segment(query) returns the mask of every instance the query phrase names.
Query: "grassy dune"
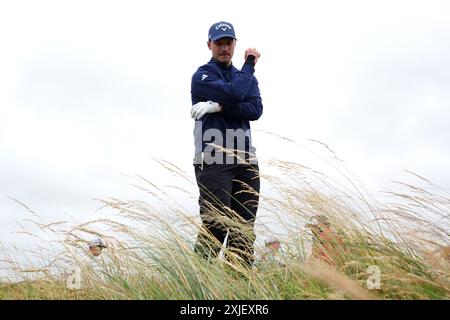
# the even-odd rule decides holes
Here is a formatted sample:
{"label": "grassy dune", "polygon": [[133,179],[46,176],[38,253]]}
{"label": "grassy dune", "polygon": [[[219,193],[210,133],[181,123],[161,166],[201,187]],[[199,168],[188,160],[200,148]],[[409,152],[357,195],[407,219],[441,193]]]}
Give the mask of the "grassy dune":
{"label": "grassy dune", "polygon": [[[118,215],[80,224],[61,221],[51,223],[40,220],[39,215],[24,205],[30,216],[29,222],[39,231],[37,235],[30,231],[27,236],[39,238],[34,247],[20,252],[22,258],[31,255],[40,258],[20,262],[10,254],[3,259],[17,276],[14,283],[0,283],[0,298],[5,299],[450,299],[449,225],[450,199],[447,193],[422,177],[416,176],[417,186],[396,182],[398,189],[386,192],[382,203],[374,198],[345,168],[343,162],[330,152],[328,162],[341,179],[334,178],[298,163],[269,159],[260,159],[270,174],[262,172],[262,183],[271,190],[270,195],[262,194],[256,228],[257,236],[268,235],[278,228],[283,231],[283,251],[276,261],[258,260],[252,270],[242,266],[234,253],[225,251],[229,259],[203,260],[193,253],[193,244],[199,224],[198,216],[183,208],[174,197],[174,189],[196,201],[196,186],[193,178],[169,162],[157,161],[168,173],[179,178],[180,183],[170,188],[163,188],[142,177],[135,177],[137,188],[159,203],[157,207],[140,200],[102,199],[103,205]],[[327,244],[328,261],[314,258],[311,254],[311,234],[305,226],[316,215],[326,215],[340,239]],[[85,257],[86,243],[93,234],[104,238],[109,246],[95,263]],[[69,289],[66,284],[74,265],[80,268],[82,283],[78,289]],[[377,270],[381,272],[379,287],[370,286]],[[257,245],[257,257],[262,253]]]}

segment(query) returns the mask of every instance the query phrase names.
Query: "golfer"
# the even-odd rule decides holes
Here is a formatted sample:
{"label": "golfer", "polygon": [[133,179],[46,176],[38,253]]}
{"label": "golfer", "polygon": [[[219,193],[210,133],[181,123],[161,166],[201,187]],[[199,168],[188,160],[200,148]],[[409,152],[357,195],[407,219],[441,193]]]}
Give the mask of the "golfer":
{"label": "golfer", "polygon": [[261,260],[262,262],[271,263],[281,267],[287,266],[286,265],[284,261],[284,255],[281,249],[281,242],[279,238],[274,236],[272,236],[265,240],[265,246],[262,253]]}
{"label": "golfer", "polygon": [[324,215],[318,215],[314,217],[317,223],[313,224],[306,224],[306,227],[310,229],[312,233],[313,238],[312,247],[312,251],[311,256],[326,263],[330,265],[335,265],[335,259],[339,257],[339,253],[345,252],[346,249],[341,234],[334,229],[331,224],[328,218]]}
{"label": "golfer", "polygon": [[97,257],[101,254],[103,249],[107,247],[104,241],[100,238],[94,238],[88,243],[89,251],[92,256]]}
{"label": "golfer", "polygon": [[194,250],[207,259],[217,257],[227,233],[229,232],[227,247],[244,265],[251,266],[254,260],[253,244],[255,240],[254,224],[258,207],[260,186],[259,169],[251,137],[250,121],[258,120],[262,114],[263,107],[257,80],[254,75],[256,65],[261,55],[255,48],[246,49],[244,57],[245,61],[240,71],[233,65],[232,60],[237,41],[234,27],[231,23],[220,21],[212,25],[209,30],[207,45],[212,55],[211,60],[196,71],[192,77],[191,88],[192,106],[191,115],[195,120],[194,136],[195,144],[194,168],[197,182],[200,192],[199,201],[202,229],[198,235]]}

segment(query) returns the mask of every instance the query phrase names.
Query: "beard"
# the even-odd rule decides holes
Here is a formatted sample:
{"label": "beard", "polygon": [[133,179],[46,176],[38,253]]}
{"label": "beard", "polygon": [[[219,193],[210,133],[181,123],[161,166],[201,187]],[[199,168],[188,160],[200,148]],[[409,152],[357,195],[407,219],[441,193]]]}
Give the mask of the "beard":
{"label": "beard", "polygon": [[229,54],[225,55],[218,55],[217,60],[222,63],[227,64],[231,61],[232,56]]}

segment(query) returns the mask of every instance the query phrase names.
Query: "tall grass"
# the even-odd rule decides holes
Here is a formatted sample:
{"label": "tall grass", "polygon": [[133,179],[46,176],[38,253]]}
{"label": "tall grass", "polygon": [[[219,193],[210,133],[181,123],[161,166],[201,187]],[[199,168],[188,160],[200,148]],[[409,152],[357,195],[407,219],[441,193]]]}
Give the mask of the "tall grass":
{"label": "tall grass", "polygon": [[[29,213],[28,226],[32,225],[38,232],[30,232],[25,226],[20,232],[36,240],[30,249],[11,248],[2,250],[2,261],[15,276],[0,285],[0,298],[7,299],[446,299],[450,298],[449,225],[450,200],[447,193],[427,180],[416,175],[418,186],[397,182],[398,190],[386,191],[383,203],[376,199],[345,167],[343,162],[330,150],[325,160],[339,174],[339,179],[298,163],[273,159],[259,159],[260,167],[269,169],[261,172],[262,183],[270,193],[261,193],[255,233],[260,237],[276,232],[282,239],[283,252],[277,260],[258,260],[253,268],[246,268],[233,253],[223,248],[226,257],[207,261],[194,254],[193,247],[196,233],[200,226],[200,218],[179,204],[174,194],[183,193],[196,202],[197,190],[195,179],[172,163],[161,160],[156,161],[166,172],[177,177],[179,184],[163,188],[140,176],[133,177],[135,187],[146,194],[157,206],[141,200],[105,199],[100,200],[105,209],[113,210],[117,215],[78,224],[68,221],[44,222],[27,205],[21,204]],[[325,215],[341,239],[340,243],[331,243],[327,252],[332,263],[311,257],[312,235],[304,225],[317,215]],[[86,256],[86,242],[94,235],[103,237],[109,246],[96,261]],[[67,278],[73,275],[74,266],[81,271],[82,285],[77,289],[67,288]],[[380,271],[381,279],[379,288],[367,287],[374,267]],[[257,257],[262,255],[257,244]]]}

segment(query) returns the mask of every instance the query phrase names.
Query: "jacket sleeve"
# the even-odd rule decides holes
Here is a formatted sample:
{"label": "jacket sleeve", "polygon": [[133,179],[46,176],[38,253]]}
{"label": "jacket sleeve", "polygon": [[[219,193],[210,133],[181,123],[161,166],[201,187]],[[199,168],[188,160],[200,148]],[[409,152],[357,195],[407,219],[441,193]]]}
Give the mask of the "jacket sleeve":
{"label": "jacket sleeve", "polygon": [[240,72],[236,73],[233,80],[229,82],[219,76],[216,71],[209,67],[205,66],[200,68],[192,77],[191,94],[205,100],[209,100],[224,103],[237,103],[243,101],[249,91],[253,81],[254,67],[251,63],[245,62]]}
{"label": "jacket sleeve", "polygon": [[261,116],[263,112],[263,106],[258,85],[256,78],[255,77],[250,90],[251,96],[247,97],[244,101],[236,103],[226,103],[222,104],[222,112],[225,116],[241,120],[250,120],[248,121],[258,120]]}

